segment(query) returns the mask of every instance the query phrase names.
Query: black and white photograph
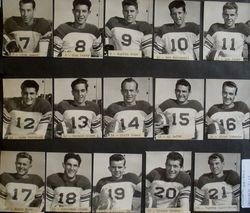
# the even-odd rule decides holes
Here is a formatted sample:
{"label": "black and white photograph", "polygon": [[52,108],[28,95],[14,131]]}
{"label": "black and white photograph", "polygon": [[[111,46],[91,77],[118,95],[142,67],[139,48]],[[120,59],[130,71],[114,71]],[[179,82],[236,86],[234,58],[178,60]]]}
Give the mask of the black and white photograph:
{"label": "black and white photograph", "polygon": [[219,153],[195,153],[195,172],[194,176],[195,180],[194,182],[195,186],[194,193],[194,211],[219,212],[234,212],[240,210],[240,164],[241,160],[240,153]]}
{"label": "black and white photograph", "polygon": [[2,135],[3,139],[47,139],[52,138],[52,79],[3,79],[3,124]]}
{"label": "black and white photograph", "polygon": [[121,57],[152,58],[152,45],[153,23],[153,0],[106,0],[105,17],[105,39],[104,54],[107,56],[117,57]]}
{"label": "black and white photograph", "polygon": [[230,1],[231,2],[215,1],[205,1],[204,4],[204,28],[203,59],[206,60],[234,61],[248,61],[250,56],[248,52],[250,41],[250,28],[248,24],[250,17],[250,3],[245,3]]}
{"label": "black and white photograph", "polygon": [[49,43],[52,36],[53,7],[53,0],[3,0],[3,45],[2,52],[3,56],[10,56],[33,57],[46,57],[51,55],[50,52]]}
{"label": "black and white photograph", "polygon": [[160,78],[156,78],[155,101],[154,133],[157,140],[171,139],[176,140],[203,140],[204,114],[204,79],[188,79]]}
{"label": "black and white photograph", "polygon": [[142,154],[106,153],[94,153],[94,165],[93,182],[93,186],[92,211],[95,212],[125,212],[129,213],[130,212],[137,213],[141,212],[141,186],[142,164]]}
{"label": "black and white photograph", "polygon": [[168,212],[177,212],[182,210],[188,212],[189,212],[190,208],[191,194],[191,184],[192,162],[192,152],[174,151],[150,151],[146,153],[146,181],[145,185],[146,189],[145,196],[145,207],[147,213]]}
{"label": "black and white photograph", "polygon": [[156,0],[155,4],[154,41],[154,59],[177,60],[199,60],[200,50],[200,10],[201,4],[199,1],[165,0]]}
{"label": "black and white photograph", "polygon": [[104,137],[119,137],[123,138],[136,137],[153,137],[153,109],[152,105],[153,101],[153,89],[152,78],[124,77],[126,78],[104,78],[104,110],[103,108],[104,116]]}
{"label": "black and white photograph", "polygon": [[250,88],[250,80],[222,79],[206,79],[206,135],[208,139],[249,139],[250,125],[250,112],[249,108],[250,104],[249,92]]}
{"label": "black and white photograph", "polygon": [[44,211],[44,197],[43,197],[45,190],[44,191],[45,173],[45,152],[37,152],[15,151],[1,151],[0,156],[0,210],[2,212],[40,212]]}
{"label": "black and white photograph", "polygon": [[56,138],[91,138],[102,137],[102,115],[101,111],[102,107],[102,78],[96,78],[56,78],[54,81],[54,92],[55,96],[54,103],[54,134]]}
{"label": "black and white photograph", "polygon": [[90,204],[91,192],[92,168],[92,154],[86,153],[52,153],[47,153],[47,168],[46,175],[47,173],[46,185],[46,211],[61,212],[90,212],[91,210]]}
{"label": "black and white photograph", "polygon": [[103,19],[104,7],[104,0],[55,0],[55,10],[54,33],[54,37],[53,41],[54,45],[53,52],[54,57],[79,58],[103,58],[103,45],[102,41],[104,18]]}

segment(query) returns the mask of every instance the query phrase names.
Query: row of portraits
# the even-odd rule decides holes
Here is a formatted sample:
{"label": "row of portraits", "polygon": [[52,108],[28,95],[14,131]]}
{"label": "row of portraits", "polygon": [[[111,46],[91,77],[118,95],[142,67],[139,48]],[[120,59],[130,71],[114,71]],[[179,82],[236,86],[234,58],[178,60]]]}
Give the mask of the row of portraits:
{"label": "row of portraits", "polygon": [[[188,212],[192,209],[196,211],[206,211],[215,212],[222,211],[234,212],[240,210],[240,166],[241,158],[239,153],[194,153],[194,160],[191,152],[175,151],[146,152],[146,171],[142,171],[142,154],[114,153],[72,153],[9,151],[1,151],[0,198],[0,212],[39,212],[43,211],[64,212],[91,212],[116,212],[131,212],[138,213],[145,207],[147,213],[156,212]],[[192,158],[195,163],[192,167]]]}
{"label": "row of portraits", "polygon": [[76,78],[34,79],[13,79],[7,78],[3,79],[3,100],[2,135],[3,139],[51,139],[53,134],[55,138],[132,138],[153,137],[157,140],[191,140],[216,139],[249,139],[250,127],[250,99],[248,95],[250,80],[205,79],[190,79],[156,78],[153,85],[153,78],[146,77],[124,78]]}
{"label": "row of portraits", "polygon": [[85,58],[103,58],[103,56],[120,57],[140,57],[171,60],[228,60],[239,61],[248,60],[249,56],[248,51],[250,40],[250,3],[210,1],[204,1],[204,10],[201,14],[202,2],[197,1],[165,0],[105,0],[80,0],[3,0],[3,45],[2,52],[4,56],[39,56]]}

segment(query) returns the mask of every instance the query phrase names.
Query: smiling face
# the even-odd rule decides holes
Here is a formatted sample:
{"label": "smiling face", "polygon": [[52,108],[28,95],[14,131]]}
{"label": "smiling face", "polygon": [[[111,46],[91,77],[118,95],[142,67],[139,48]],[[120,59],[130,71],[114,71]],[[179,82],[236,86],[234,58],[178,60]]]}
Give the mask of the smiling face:
{"label": "smiling face", "polygon": [[79,27],[84,27],[88,17],[90,13],[90,12],[87,5],[82,5],[78,4],[80,5],[76,5],[74,9],[72,10],[74,17],[75,24]]}
{"label": "smiling face", "polygon": [[223,17],[225,25],[228,28],[233,28],[235,27],[235,23],[238,16],[236,9],[225,9],[223,12]]}
{"label": "smiling face", "polygon": [[119,160],[121,161],[111,161],[109,168],[108,168],[111,173],[113,179],[118,180],[122,179],[123,175],[124,175],[125,171],[126,168],[124,164],[124,160]]}
{"label": "smiling face", "polygon": [[173,18],[174,24],[178,27],[183,27],[185,26],[185,22],[186,12],[185,13],[182,7],[178,8],[173,8],[171,9],[171,13],[170,13],[172,20]]}
{"label": "smiling face", "polygon": [[138,9],[136,9],[136,7],[132,5],[125,5],[123,8],[123,15],[125,20],[130,24],[135,24],[136,22],[136,18],[138,14]]}
{"label": "smiling face", "polygon": [[177,85],[176,90],[175,88],[175,93],[177,101],[180,104],[186,104],[188,102],[189,94],[190,96],[189,87],[187,86],[181,85]]}
{"label": "smiling face", "polygon": [[218,177],[220,177],[224,174],[223,173],[224,162],[221,162],[220,158],[213,158],[215,159],[211,159],[209,162],[209,165],[210,169],[213,174],[214,175]]}
{"label": "smiling face", "polygon": [[123,96],[123,98],[125,105],[135,105],[136,103],[136,97],[139,91],[138,90],[137,88],[136,90],[136,83],[134,82],[125,82],[123,85],[123,89],[122,87],[121,92]]}
{"label": "smiling face", "polygon": [[76,176],[77,173],[79,168],[79,164],[77,160],[73,158],[68,159],[65,163],[63,163],[64,172],[64,176],[70,181],[71,181],[75,180]]}
{"label": "smiling face", "polygon": [[36,100],[38,95],[35,88],[29,87],[27,87],[23,89],[21,93],[22,97],[22,100],[24,104],[29,106],[34,104]]}
{"label": "smiling face", "polygon": [[21,4],[19,9],[20,11],[21,17],[24,24],[29,25],[33,24],[34,18],[34,11],[35,11],[33,7],[33,4],[31,3],[25,3]]}
{"label": "smiling face", "polygon": [[74,102],[78,105],[85,105],[85,102],[87,93],[86,84],[82,83],[75,85],[73,91],[72,89],[72,94],[74,98]]}
{"label": "smiling face", "polygon": [[16,167],[17,175],[23,178],[26,178],[28,175],[29,170],[32,166],[30,160],[27,158],[18,158],[15,163]]}
{"label": "smiling face", "polygon": [[165,163],[166,169],[166,176],[167,178],[174,179],[179,173],[181,169],[180,162],[179,160],[167,160],[166,165]]}
{"label": "smiling face", "polygon": [[224,86],[222,91],[222,95],[223,103],[224,108],[232,108],[234,106],[234,102],[236,95],[236,88],[234,87]]}

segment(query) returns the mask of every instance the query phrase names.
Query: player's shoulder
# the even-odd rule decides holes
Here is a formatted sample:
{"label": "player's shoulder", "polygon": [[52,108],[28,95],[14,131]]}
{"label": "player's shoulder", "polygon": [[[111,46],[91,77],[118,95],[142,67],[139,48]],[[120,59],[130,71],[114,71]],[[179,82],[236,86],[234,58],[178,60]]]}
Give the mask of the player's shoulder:
{"label": "player's shoulder", "polygon": [[201,175],[198,180],[198,187],[201,188],[206,184],[212,181],[210,180],[213,178],[212,173],[205,173]]}
{"label": "player's shoulder", "polygon": [[108,23],[113,24],[119,23],[123,21],[123,18],[116,16],[112,17],[108,20]]}
{"label": "player's shoulder", "polygon": [[187,185],[189,185],[191,181],[191,179],[189,174],[183,171],[180,171],[177,177],[179,181],[179,182],[183,183],[187,183]]}
{"label": "player's shoulder", "polygon": [[44,18],[35,18],[34,21],[35,21],[37,25],[42,26],[46,25],[49,26],[52,24],[46,19]]}
{"label": "player's shoulder", "polygon": [[50,105],[49,101],[43,98],[39,98],[41,97],[37,98],[36,105],[37,111],[39,111],[43,113],[45,113],[52,110],[51,103]]}
{"label": "player's shoulder", "polygon": [[31,183],[32,183],[40,187],[44,185],[44,181],[43,181],[42,177],[36,174],[29,174],[29,176]]}
{"label": "player's shoulder", "polygon": [[191,107],[197,111],[201,111],[203,109],[202,105],[199,101],[195,100],[190,100],[189,103]]}
{"label": "player's shoulder", "polygon": [[98,27],[96,25],[88,23],[87,22],[85,27],[93,31],[98,31]]}
{"label": "player's shoulder", "polygon": [[208,33],[211,37],[212,36],[216,33],[220,31],[225,31],[226,33],[227,29],[226,30],[225,25],[221,23],[215,23],[211,25],[208,31]]}
{"label": "player's shoulder", "polygon": [[136,23],[138,27],[141,32],[144,32],[144,34],[148,33],[152,33],[152,27],[148,22],[144,21],[137,21]]}
{"label": "player's shoulder", "polygon": [[10,181],[14,179],[13,176],[13,174],[11,173],[7,173],[3,172],[5,173],[0,174],[0,184],[3,184],[1,185],[6,186]]}
{"label": "player's shoulder", "polygon": [[241,33],[245,35],[245,36],[249,36],[250,34],[250,30],[248,26],[244,23],[236,23],[235,26],[236,31]]}
{"label": "player's shoulder", "polygon": [[177,103],[175,99],[168,99],[164,101],[163,101],[159,106],[162,111],[164,111],[169,108],[171,108],[177,106]]}
{"label": "player's shoulder", "polygon": [[84,189],[90,188],[90,180],[86,177],[82,175],[78,175],[76,176],[76,180],[77,186],[78,186]]}
{"label": "player's shoulder", "polygon": [[93,111],[96,112],[97,115],[99,112],[99,108],[98,104],[92,101],[86,101],[86,105]]}
{"label": "player's shoulder", "polygon": [[138,100],[137,102],[136,100],[136,105],[138,109],[143,111],[147,114],[150,114],[152,111],[152,107],[150,103],[146,101],[142,100]]}
{"label": "player's shoulder", "polygon": [[215,104],[213,105],[209,108],[209,109],[207,113],[207,116],[211,117],[212,115],[218,112],[223,111],[222,106],[222,104]]}
{"label": "player's shoulder", "polygon": [[123,103],[122,101],[117,101],[119,102],[115,102],[109,105],[106,110],[107,115],[110,115],[112,117],[118,112],[121,110]]}
{"label": "player's shoulder", "polygon": [[245,103],[241,101],[237,101],[233,104],[235,104],[235,108],[236,110],[244,113],[244,114],[249,112],[249,108],[246,103]]}
{"label": "player's shoulder", "polygon": [[4,103],[5,109],[9,112],[13,110],[19,109],[21,107],[22,103],[22,98],[20,97],[11,97],[13,98],[8,98],[4,99]]}
{"label": "player's shoulder", "polygon": [[50,187],[54,187],[58,185],[63,181],[63,173],[56,173],[52,174],[47,177],[47,185],[52,186]]}
{"label": "player's shoulder", "polygon": [[6,20],[4,24],[7,25],[20,25],[22,20],[21,18],[22,17],[12,16],[7,19]]}
{"label": "player's shoulder", "polygon": [[127,173],[123,175],[123,180],[126,181],[131,182],[135,184],[138,184],[140,182],[140,178],[134,173]]}
{"label": "player's shoulder", "polygon": [[162,167],[158,167],[156,168],[155,168],[148,173],[147,178],[148,180],[152,182],[154,180],[162,180],[160,179],[165,178],[165,169],[161,168]]}
{"label": "player's shoulder", "polygon": [[186,24],[186,28],[187,32],[191,32],[197,35],[200,33],[200,26],[197,24],[193,22],[187,22]]}
{"label": "player's shoulder", "polygon": [[236,171],[230,170],[224,170],[223,172],[225,176],[225,181],[231,185],[236,185],[240,183],[240,179],[239,175]]}

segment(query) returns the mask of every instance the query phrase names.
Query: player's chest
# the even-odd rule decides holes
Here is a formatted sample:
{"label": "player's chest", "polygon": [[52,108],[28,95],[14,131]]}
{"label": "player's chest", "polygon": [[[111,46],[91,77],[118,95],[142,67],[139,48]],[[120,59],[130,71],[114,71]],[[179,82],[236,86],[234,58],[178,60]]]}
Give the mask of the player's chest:
{"label": "player's chest", "polygon": [[244,44],[245,37],[242,33],[236,32],[226,32],[220,31],[222,32],[217,32],[213,35],[215,42],[215,44],[225,50],[231,50],[233,51],[239,48],[242,48]]}
{"label": "player's chest", "polygon": [[113,36],[114,36],[116,40],[117,40],[124,46],[130,46],[131,43],[141,43],[143,35],[144,35],[143,33],[137,30],[125,28],[120,27],[116,27],[112,29]]}

